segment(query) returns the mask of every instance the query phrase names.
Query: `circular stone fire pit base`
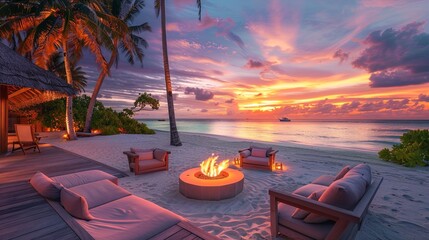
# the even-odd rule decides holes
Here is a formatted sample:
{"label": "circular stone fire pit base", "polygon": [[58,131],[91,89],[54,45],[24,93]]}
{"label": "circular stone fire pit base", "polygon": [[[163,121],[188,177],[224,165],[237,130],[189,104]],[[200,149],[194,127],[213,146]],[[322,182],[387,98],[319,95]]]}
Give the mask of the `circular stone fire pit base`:
{"label": "circular stone fire pit base", "polygon": [[192,168],[182,173],[179,178],[179,191],[185,196],[189,198],[201,200],[220,200],[234,197],[238,194],[243,191],[244,176],[242,172],[232,169],[228,168],[223,171],[227,174],[223,174],[224,177],[219,179],[215,178],[211,179],[206,179],[198,178],[200,168]]}

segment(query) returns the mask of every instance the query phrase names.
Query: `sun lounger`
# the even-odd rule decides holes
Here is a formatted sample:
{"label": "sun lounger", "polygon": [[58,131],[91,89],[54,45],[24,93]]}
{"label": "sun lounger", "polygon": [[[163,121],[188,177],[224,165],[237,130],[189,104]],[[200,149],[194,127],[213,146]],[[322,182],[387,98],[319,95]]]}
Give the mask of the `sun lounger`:
{"label": "sun lounger", "polygon": [[133,195],[124,189],[118,186],[116,177],[98,170],[92,170],[50,178],[38,172],[31,178],[30,183],[41,195],[49,199],[49,203],[81,239],[113,239],[117,240],[126,239],[182,239],[186,237],[199,239],[217,239],[217,238],[194,226],[184,218],[145,199]]}
{"label": "sun lounger", "polygon": [[293,193],[285,192],[281,192],[273,189],[269,189],[270,201],[271,225],[271,233],[273,238],[281,234],[293,239],[353,239],[359,230],[368,210],[368,208],[378,189],[383,179],[383,178],[372,180],[369,165],[361,164],[353,168],[345,174],[340,173],[336,176],[326,176],[320,177],[309,184],[297,189]]}
{"label": "sun lounger", "polygon": [[[36,139],[32,125],[28,124],[15,124],[15,129],[16,135],[18,140],[13,142],[13,145],[12,152],[21,149],[24,154],[26,154],[24,150],[33,149],[34,152],[37,149],[40,154],[40,149],[38,145],[38,139]],[[19,145],[19,147],[15,149],[15,145]]]}

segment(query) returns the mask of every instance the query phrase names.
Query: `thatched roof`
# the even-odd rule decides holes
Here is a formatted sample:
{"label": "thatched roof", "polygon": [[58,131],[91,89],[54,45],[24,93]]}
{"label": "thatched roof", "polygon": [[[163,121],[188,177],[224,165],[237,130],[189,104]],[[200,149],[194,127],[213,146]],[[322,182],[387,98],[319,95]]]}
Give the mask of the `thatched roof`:
{"label": "thatched roof", "polygon": [[54,74],[39,67],[1,43],[0,44],[0,85],[7,85],[10,105],[11,108],[18,108],[51,100],[68,95],[73,95],[77,93],[72,87],[63,80],[59,78]]}

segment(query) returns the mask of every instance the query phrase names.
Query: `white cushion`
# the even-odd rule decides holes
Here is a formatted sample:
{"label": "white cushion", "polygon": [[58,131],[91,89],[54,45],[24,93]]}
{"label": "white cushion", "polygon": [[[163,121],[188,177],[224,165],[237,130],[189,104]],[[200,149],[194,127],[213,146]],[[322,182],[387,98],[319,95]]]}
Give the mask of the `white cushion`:
{"label": "white cushion", "polygon": [[[349,210],[353,210],[356,205],[364,194],[366,190],[366,183],[364,179],[359,176],[352,176],[354,177],[343,178],[333,182],[325,191],[319,199],[319,202],[321,202]],[[330,219],[326,218],[317,214],[311,213],[304,220],[304,222],[309,223],[321,223]]]}
{"label": "white cushion", "polygon": [[86,199],[78,194],[69,189],[65,188],[64,187],[61,191],[61,204],[66,210],[69,214],[77,218],[79,218],[85,220],[91,220],[94,218],[89,212],[88,205]]}
{"label": "white cushion", "polygon": [[267,150],[266,149],[252,148],[251,155],[251,156],[258,157],[264,157],[265,159],[267,152]]}
{"label": "white cushion", "polygon": [[90,170],[86,171],[79,172],[63,175],[58,176],[51,178],[56,182],[60,183],[65,187],[70,188],[79,185],[106,179],[110,180],[113,183],[117,185],[118,183],[118,178],[110,174],[103,171],[97,170]]}
{"label": "white cushion", "polygon": [[338,173],[335,177],[335,180],[333,181],[340,179],[344,177],[346,173],[350,170],[350,166],[346,165],[348,166],[346,166],[339,172]]}
{"label": "white cushion", "polygon": [[37,192],[44,197],[49,198],[49,199],[59,201],[60,197],[60,192],[63,186],[59,183],[54,182],[53,180],[44,174],[42,172],[38,171],[32,177],[31,176],[30,183]]}
{"label": "white cushion", "polygon": [[[298,219],[302,219],[309,215],[311,213],[308,211],[303,209],[297,208],[296,208],[294,212],[292,214],[292,218]],[[323,194],[324,190],[319,190],[321,191],[314,192],[310,194],[307,198],[310,199],[317,201],[321,196]]]}
{"label": "white cushion", "polygon": [[366,182],[366,186],[370,185],[372,181],[371,170],[368,164],[359,164],[351,169],[345,174],[344,178],[352,176],[361,176]]}
{"label": "white cushion", "polygon": [[311,193],[321,191],[323,191],[328,187],[326,186],[315,184],[310,183],[310,184],[305,185],[299,188],[292,192],[295,194],[302,195],[300,196],[308,197]]}
{"label": "white cushion", "polygon": [[76,193],[85,198],[88,204],[88,208],[91,209],[98,206],[105,204],[118,199],[131,195],[128,191],[116,185],[108,180],[102,180],[90,183],[77,186],[69,189]]}

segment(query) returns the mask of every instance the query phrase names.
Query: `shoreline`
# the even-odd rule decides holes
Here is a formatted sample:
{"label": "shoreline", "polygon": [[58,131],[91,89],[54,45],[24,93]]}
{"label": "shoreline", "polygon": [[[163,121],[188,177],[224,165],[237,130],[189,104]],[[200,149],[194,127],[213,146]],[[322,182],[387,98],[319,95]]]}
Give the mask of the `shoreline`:
{"label": "shoreline", "polygon": [[[169,146],[169,132],[158,132],[153,135],[125,135],[99,136],[66,142],[56,138],[43,138],[43,141],[98,161],[128,173],[130,177],[120,178],[120,185],[136,195],[144,198],[187,218],[192,222],[207,231],[219,237],[227,239],[260,239],[269,238],[269,202],[268,189],[275,188],[291,191],[310,182],[321,175],[328,174],[334,175],[345,165],[354,165],[366,161],[372,168],[373,177],[383,176],[384,180],[370,207],[367,217],[356,239],[418,239],[429,233],[429,197],[427,191],[429,187],[429,171],[428,167],[407,168],[377,159],[376,154],[353,150],[306,148],[295,146],[275,146],[279,151],[276,159],[284,164],[287,170],[279,172],[274,172],[240,169],[245,174],[244,191],[233,198],[215,202],[188,199],[178,192],[178,175],[187,169],[195,167],[213,152],[219,154],[221,159],[232,158],[238,154],[238,150],[247,147],[257,141],[226,141],[212,135],[180,133],[183,146],[179,147]],[[130,147],[148,148],[155,147],[171,150],[169,171],[156,172],[137,176],[129,172],[126,156],[121,153]],[[275,144],[262,142],[257,145],[269,146]]]}

